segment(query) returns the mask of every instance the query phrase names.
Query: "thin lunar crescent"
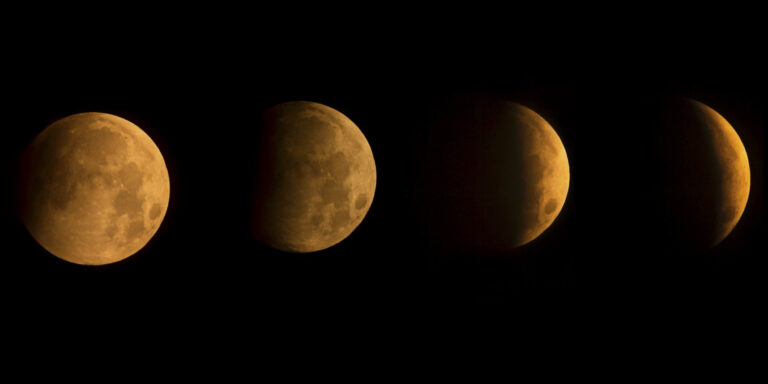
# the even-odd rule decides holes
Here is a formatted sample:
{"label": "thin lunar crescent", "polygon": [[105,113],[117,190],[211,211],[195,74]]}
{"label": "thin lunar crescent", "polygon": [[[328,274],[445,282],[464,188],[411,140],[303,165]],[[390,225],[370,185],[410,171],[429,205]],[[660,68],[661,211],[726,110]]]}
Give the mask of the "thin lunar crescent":
{"label": "thin lunar crescent", "polygon": [[725,118],[708,106],[695,100],[689,100],[698,114],[699,122],[706,127],[704,131],[709,137],[719,165],[720,191],[721,200],[717,209],[717,226],[713,245],[720,243],[734,228],[743,214],[748,200],[750,187],[750,168],[746,150],[740,138],[735,130]]}
{"label": "thin lunar crescent", "polygon": [[32,236],[47,250],[63,260],[82,265],[102,265],[116,262],[131,256],[144,247],[157,231],[167,211],[170,194],[169,176],[162,154],[151,138],[138,127],[129,121],[111,114],[92,112],[72,115],[52,123],[33,140],[24,154],[21,185],[21,212],[22,220]]}

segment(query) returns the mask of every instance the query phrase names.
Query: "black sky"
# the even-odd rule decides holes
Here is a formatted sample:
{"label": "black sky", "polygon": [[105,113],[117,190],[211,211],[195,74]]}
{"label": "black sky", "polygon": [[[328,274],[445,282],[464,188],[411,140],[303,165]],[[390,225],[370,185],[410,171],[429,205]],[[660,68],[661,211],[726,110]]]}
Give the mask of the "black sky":
{"label": "black sky", "polygon": [[[452,309],[471,318],[466,309],[477,306],[513,312],[525,307],[572,308],[599,315],[632,302],[657,313],[680,308],[680,303],[734,306],[748,312],[748,304],[765,297],[764,151],[766,122],[765,74],[748,41],[738,31],[727,35],[710,30],[705,41],[682,32],[670,38],[642,30],[611,34],[612,24],[592,29],[574,23],[547,33],[528,30],[527,39],[506,38],[501,24],[487,31],[471,28],[483,23],[458,23],[452,28],[399,32],[337,28],[327,34],[316,34],[314,28],[275,29],[186,21],[183,29],[155,34],[126,31],[108,37],[79,33],[31,42],[15,40],[3,87],[5,127],[2,143],[3,197],[2,233],[4,248],[0,271],[4,294],[12,305],[37,311],[81,312],[93,317],[125,311],[136,317],[177,316],[198,325],[236,323],[243,319],[371,313],[399,316]],[[571,188],[560,216],[542,236],[523,248],[503,254],[445,254],[428,248],[420,212],[426,187],[417,166],[426,160],[427,127],[448,97],[467,92],[479,92],[504,97],[533,109],[553,125],[564,143],[571,167]],[[171,179],[171,204],[161,229],[142,251],[121,263],[95,268],[72,265],[54,258],[32,240],[15,214],[14,175],[20,150],[48,124],[62,116],[85,111],[109,112],[133,121],[153,138],[165,156]],[[249,236],[246,216],[249,203],[247,165],[253,155],[247,139],[263,108],[292,99],[320,102],[341,111],[359,126],[372,147],[378,171],[378,184],[372,207],[362,224],[347,240],[325,251],[307,255],[285,254],[260,245]],[[648,204],[640,186],[646,153],[643,122],[647,106],[666,96],[689,96],[714,108],[736,128],[748,152],[753,183],[746,211],[731,235],[718,248],[702,253],[684,253],[642,237],[659,223],[643,215]]]}

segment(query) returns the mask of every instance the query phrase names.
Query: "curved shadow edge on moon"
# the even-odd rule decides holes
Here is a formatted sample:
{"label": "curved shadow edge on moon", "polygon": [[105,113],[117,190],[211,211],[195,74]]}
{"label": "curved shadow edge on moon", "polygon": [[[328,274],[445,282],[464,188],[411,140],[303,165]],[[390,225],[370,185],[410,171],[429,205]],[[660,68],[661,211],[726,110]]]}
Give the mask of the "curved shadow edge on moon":
{"label": "curved shadow edge on moon", "polygon": [[298,101],[279,104],[265,111],[257,135],[257,153],[252,216],[252,233],[260,242],[282,251],[304,253],[319,251],[337,244],[349,236],[362,222],[372,203],[376,187],[376,168],[372,151],[364,135],[354,123],[339,111],[318,103]]}
{"label": "curved shadow edge on moon", "polygon": [[712,185],[719,188],[718,194],[720,198],[716,208],[714,236],[709,243],[709,247],[713,247],[722,242],[732,231],[745,211],[749,195],[751,180],[749,162],[746,150],[737,132],[725,118],[713,109],[703,103],[690,99],[689,103],[695,110],[699,123],[705,128],[704,132],[708,137],[711,146],[710,150],[714,152],[718,172],[717,179]]}
{"label": "curved shadow edge on moon", "polygon": [[551,125],[542,117],[530,109],[519,104],[488,97],[472,95],[451,100],[439,112],[430,126],[419,172],[425,186],[419,199],[423,205],[425,242],[430,248],[450,253],[505,252],[532,242],[548,229],[563,209],[570,185],[570,168],[564,145]]}
{"label": "curved shadow edge on moon", "polygon": [[169,176],[162,154],[150,137],[133,123],[111,114],[91,112],[68,116],[49,125],[29,145],[23,156],[20,186],[20,211],[22,220],[30,233],[42,247],[63,260],[82,265],[102,265],[117,262],[134,254],[146,245],[160,227],[167,211],[170,195]]}
{"label": "curved shadow edge on moon", "polygon": [[570,183],[570,169],[565,147],[554,129],[548,122],[535,112],[517,103],[511,103],[511,108],[518,117],[516,128],[520,130],[523,144],[525,164],[524,168],[525,178],[530,187],[524,195],[525,199],[523,215],[526,225],[514,245],[521,246],[531,242],[543,233],[554,221],[559,215],[565,203]]}

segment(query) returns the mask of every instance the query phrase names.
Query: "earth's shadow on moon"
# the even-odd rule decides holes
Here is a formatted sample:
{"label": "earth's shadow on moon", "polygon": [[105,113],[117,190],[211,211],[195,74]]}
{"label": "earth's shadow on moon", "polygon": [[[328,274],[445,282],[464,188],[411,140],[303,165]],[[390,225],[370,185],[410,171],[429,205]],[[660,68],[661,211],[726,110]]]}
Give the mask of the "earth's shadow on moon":
{"label": "earth's shadow on moon", "polygon": [[554,215],[568,198],[557,196],[562,202],[552,198],[540,207],[531,205],[537,201],[541,192],[537,187],[548,166],[540,156],[528,156],[529,138],[523,134],[527,127],[518,126],[527,123],[520,120],[514,111],[527,109],[496,96],[478,93],[468,93],[449,96],[435,113],[423,138],[424,155],[422,163],[416,165],[424,186],[418,199],[422,202],[423,227],[429,248],[448,253],[498,255],[509,254],[530,241],[527,232],[545,230],[557,217],[548,218],[544,224],[538,224],[541,215]]}

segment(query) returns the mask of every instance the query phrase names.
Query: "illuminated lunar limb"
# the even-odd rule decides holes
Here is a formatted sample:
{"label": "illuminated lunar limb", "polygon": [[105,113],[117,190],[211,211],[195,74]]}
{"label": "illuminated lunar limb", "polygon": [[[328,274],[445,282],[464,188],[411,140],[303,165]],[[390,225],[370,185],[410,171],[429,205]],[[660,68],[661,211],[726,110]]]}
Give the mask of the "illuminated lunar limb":
{"label": "illuminated lunar limb", "polygon": [[80,113],[60,119],[43,130],[31,143],[24,154],[21,184],[21,216],[26,227],[39,244],[57,257],[73,263],[87,265],[101,265],[117,262],[134,254],[144,247],[160,227],[168,207],[170,192],[169,176],[162,154],[150,137],[136,125],[122,118],[104,113]]}
{"label": "illuminated lunar limb", "polygon": [[524,162],[522,171],[525,175],[526,182],[524,187],[527,191],[523,194],[524,200],[522,213],[524,225],[521,232],[517,234],[516,246],[523,245],[535,239],[548,228],[559,214],[565,202],[570,182],[570,170],[567,155],[561,140],[550,124],[535,112],[521,105],[511,102],[509,107],[513,114],[515,123],[510,128],[518,131],[518,136],[523,144],[518,146],[519,150],[523,151]]}
{"label": "illuminated lunar limb", "polygon": [[491,97],[469,95],[449,101],[432,124],[426,151],[423,177],[428,183],[429,193],[424,199],[428,235],[433,246],[454,252],[505,252],[535,240],[551,226],[563,209],[570,185],[570,168],[565,148],[558,134],[546,120],[531,109],[516,103]]}
{"label": "illuminated lunar limb", "polygon": [[750,189],[750,168],[746,150],[736,131],[726,119],[710,107],[695,100],[686,99],[670,101],[668,112],[663,146],[666,201],[664,206],[669,213],[668,220],[672,242],[690,249],[707,249],[719,244],[729,235],[739,221],[746,207]]}
{"label": "illuminated lunar limb", "polygon": [[257,165],[254,186],[252,233],[261,242],[279,250],[304,253],[322,250],[337,244],[349,236],[362,221],[372,204],[376,186],[376,169],[372,151],[364,135],[356,125],[339,111],[318,103],[300,101],[280,104],[265,111],[263,124],[258,132]]}

